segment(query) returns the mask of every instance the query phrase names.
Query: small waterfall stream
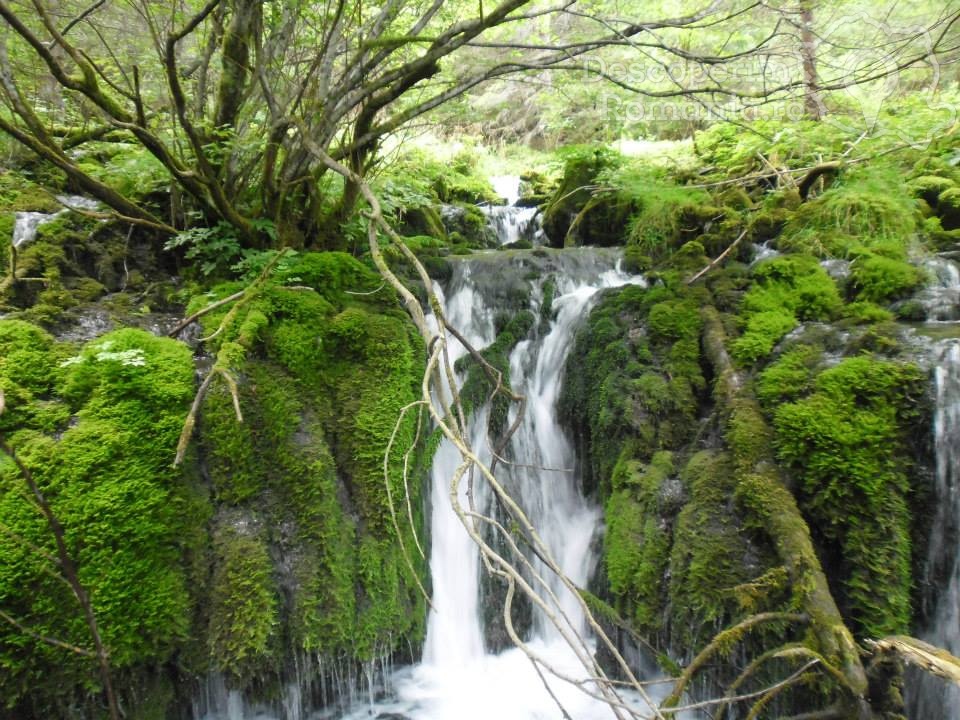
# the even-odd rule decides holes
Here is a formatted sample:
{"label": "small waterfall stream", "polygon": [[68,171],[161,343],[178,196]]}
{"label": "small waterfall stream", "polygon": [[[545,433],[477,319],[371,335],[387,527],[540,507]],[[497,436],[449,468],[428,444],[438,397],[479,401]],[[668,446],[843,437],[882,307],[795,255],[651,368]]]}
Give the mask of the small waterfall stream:
{"label": "small waterfall stream", "polygon": [[96,210],[99,206],[99,201],[83,196],[59,195],[55,198],[65,207],[61,210],[51,213],[24,211],[15,213],[14,225],[11,242],[14,249],[19,249],[35,239],[40,226],[50,222],[68,212],[73,208],[84,210]]}
{"label": "small waterfall stream", "polygon": [[[934,594],[927,629],[922,639],[960,656],[960,340],[953,339],[941,343],[936,350],[934,373],[935,409],[933,428],[935,460],[935,510],[931,530],[926,570],[925,584]],[[910,671],[907,684],[911,710],[910,717],[916,720],[954,720],[960,708],[960,687],[916,671]]]}
{"label": "small waterfall stream", "polygon": [[497,235],[500,245],[509,245],[524,240],[536,245],[542,243],[544,235],[540,222],[540,212],[538,207],[518,207],[517,203],[520,199],[520,178],[516,176],[497,176],[490,179],[496,193],[506,201],[503,205],[481,205],[480,209],[486,214],[491,227]]}
{"label": "small waterfall stream", "polygon": [[945,257],[934,256],[923,263],[922,267],[931,278],[931,282],[916,296],[925,309],[928,320],[936,322],[953,321],[960,319],[960,269],[954,261]]}
{"label": "small waterfall stream", "polygon": [[[432,473],[431,569],[434,593],[422,664],[396,677],[396,701],[374,708],[373,714],[398,715],[415,720],[529,720],[562,717],[526,655],[514,648],[496,654],[485,650],[479,554],[450,504],[450,481],[461,459],[451,442],[443,442],[434,458]],[[597,561],[594,542],[600,527],[600,511],[582,497],[573,469],[577,464],[572,446],[557,419],[556,409],[565,363],[576,331],[601,289],[642,281],[613,268],[613,254],[584,249],[550,253],[545,262],[555,269],[556,295],[552,302],[553,320],[534,327],[510,354],[511,385],[527,397],[527,407],[508,453],[513,465],[498,464],[497,475],[527,513],[565,574],[578,586],[585,586]],[[444,301],[448,317],[476,348],[493,341],[495,308],[490,301],[507,269],[501,264],[498,272],[483,259],[458,262]],[[536,611],[527,639],[532,650],[569,675],[583,677],[585,672],[544,612]],[[572,717],[582,720],[613,718],[610,708],[563,682],[550,678],[551,689]],[[585,622],[578,603],[556,578],[549,578],[550,589],[558,596],[561,610],[577,632],[584,632]],[[483,409],[469,423],[472,446],[486,463],[491,459]],[[539,317],[546,274],[541,266],[538,280],[532,280],[531,310]],[[531,276],[537,263],[523,257],[510,260]],[[451,339],[452,357],[462,357],[465,349]],[[477,505],[490,501],[477,481]],[[466,478],[458,488],[461,501],[466,506]],[[359,719],[369,708],[351,716]]]}

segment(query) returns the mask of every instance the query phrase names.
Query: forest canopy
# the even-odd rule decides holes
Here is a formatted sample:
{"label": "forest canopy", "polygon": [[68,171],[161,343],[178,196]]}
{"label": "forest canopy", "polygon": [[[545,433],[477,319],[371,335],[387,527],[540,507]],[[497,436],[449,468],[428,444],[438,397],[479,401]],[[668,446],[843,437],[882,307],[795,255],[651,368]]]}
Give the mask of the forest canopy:
{"label": "forest canopy", "polygon": [[[213,0],[207,3],[2,1],[0,14],[8,30],[0,41],[1,129],[9,139],[66,173],[72,185],[134,221],[170,235],[191,225],[227,224],[250,246],[265,246],[272,234],[333,248],[343,245],[334,228],[349,217],[359,197],[355,184],[331,176],[318,151],[364,176],[376,168],[388,141],[438,118],[445,128],[469,126],[493,139],[530,140],[541,143],[615,137],[622,132],[657,136],[684,135],[719,119],[772,116],[783,119],[834,117],[860,128],[875,125],[884,100],[910,89],[934,93],[954,78],[957,8],[937,3],[895,4],[880,14],[866,2],[718,0],[631,4],[620,2],[444,2],[326,3]],[[169,217],[160,217],[96,168],[95,156],[109,143],[143,148],[138,171],[173,188],[175,201]]]}

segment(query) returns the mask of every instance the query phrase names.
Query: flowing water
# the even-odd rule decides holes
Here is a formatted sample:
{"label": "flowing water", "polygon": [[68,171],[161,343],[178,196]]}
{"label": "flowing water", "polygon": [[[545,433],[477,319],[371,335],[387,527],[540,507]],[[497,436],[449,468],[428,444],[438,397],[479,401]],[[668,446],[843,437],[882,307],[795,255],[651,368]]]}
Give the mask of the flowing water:
{"label": "flowing water", "polygon": [[[434,459],[431,569],[434,593],[422,663],[396,681],[396,701],[378,709],[417,720],[502,720],[562,717],[528,658],[517,648],[494,654],[485,650],[481,587],[481,570],[478,551],[450,504],[450,483],[461,457],[451,442],[443,442]],[[640,281],[610,267],[608,258],[592,250],[550,254],[548,261],[558,266],[552,321],[535,329],[510,353],[511,385],[528,399],[525,412],[508,453],[514,465],[498,465],[498,478],[526,511],[556,561],[575,585],[585,586],[597,561],[594,546],[600,522],[599,511],[582,497],[573,471],[576,461],[571,444],[558,423],[556,409],[565,361],[577,328],[601,289]],[[483,261],[458,263],[444,304],[449,318],[476,348],[492,342],[495,306],[489,300],[504,289],[508,268],[486,273]],[[534,652],[572,676],[583,677],[586,673],[545,613],[536,611],[527,639]],[[551,689],[572,717],[581,719],[614,717],[608,708],[566,683],[550,679]],[[552,609],[566,618],[571,630],[585,632],[584,618],[577,601],[554,576],[547,581],[559,604]],[[484,410],[469,423],[472,446],[486,463],[491,459]],[[539,316],[544,278],[532,281],[531,310]],[[478,482],[477,504],[482,508],[489,496]],[[465,478],[458,489],[461,504],[467,505]],[[537,263],[514,257],[526,273]],[[465,350],[453,341],[453,357],[461,356]]]}
{"label": "flowing water", "polygon": [[923,305],[929,321],[954,321],[960,319],[960,270],[952,259],[940,257],[934,257],[925,261],[922,266],[932,280],[917,296],[917,300]]}
{"label": "flowing water", "polygon": [[56,198],[65,208],[54,213],[32,212],[27,211],[15,213],[14,227],[11,242],[14,249],[19,249],[35,239],[40,226],[50,222],[68,212],[73,208],[78,208],[84,210],[95,210],[99,205],[98,201],[82,196],[75,196],[61,195]]}
{"label": "flowing water", "polygon": [[[954,339],[943,342],[937,348],[934,372],[935,408],[933,428],[935,459],[935,506],[924,582],[931,607],[928,616],[928,627],[922,639],[960,656],[960,340]],[[907,677],[907,695],[911,709],[910,717],[916,720],[954,720],[960,713],[960,687],[913,670]]]}
{"label": "flowing water", "polygon": [[[573,448],[557,417],[557,406],[565,364],[578,326],[584,321],[601,290],[643,281],[620,270],[616,251],[586,248],[569,250],[479,254],[453,261],[454,272],[445,290],[439,290],[448,320],[479,350],[493,342],[498,313],[528,308],[538,320],[509,356],[512,387],[527,398],[526,409],[506,454],[511,463],[498,463],[496,476],[524,509],[557,563],[574,584],[585,588],[598,561],[596,547],[601,525],[600,510],[582,496],[574,469],[577,464]],[[430,568],[433,594],[421,664],[382,674],[383,688],[370,679],[367,698],[354,691],[345,700],[358,700],[344,717],[354,720],[374,718],[424,720],[562,720],[558,702],[576,720],[604,720],[615,717],[609,707],[569,683],[548,676],[549,692],[530,659],[517,648],[495,651],[485,619],[497,614],[501,600],[492,598],[476,546],[451,505],[451,482],[461,457],[451,442],[443,441],[434,456],[431,474]],[[521,632],[530,650],[570,677],[584,678],[587,672],[544,612],[537,609]],[[221,682],[207,688],[215,696],[196,706],[195,717],[235,720],[279,716],[284,720],[307,717],[295,692],[270,715],[243,705],[238,693],[226,691]],[[556,598],[551,610],[565,619],[568,628],[589,638],[579,603],[557,577],[548,577],[547,585]],[[485,407],[471,417],[468,433],[473,449],[485,464],[492,460]],[[490,493],[478,476],[473,498],[479,510],[495,514]],[[461,506],[468,506],[466,477],[455,490]],[[449,349],[453,362],[467,352],[453,337]],[[540,312],[547,297],[551,298],[550,312]],[[639,704],[639,697],[628,696],[626,701]]]}
{"label": "flowing water", "polygon": [[505,205],[480,205],[481,210],[487,215],[489,224],[496,234],[501,245],[508,245],[523,240],[535,244],[542,244],[544,234],[541,225],[541,216],[538,207],[523,207],[516,204],[520,198],[520,178],[516,176],[496,176],[490,179],[496,194],[505,200]]}

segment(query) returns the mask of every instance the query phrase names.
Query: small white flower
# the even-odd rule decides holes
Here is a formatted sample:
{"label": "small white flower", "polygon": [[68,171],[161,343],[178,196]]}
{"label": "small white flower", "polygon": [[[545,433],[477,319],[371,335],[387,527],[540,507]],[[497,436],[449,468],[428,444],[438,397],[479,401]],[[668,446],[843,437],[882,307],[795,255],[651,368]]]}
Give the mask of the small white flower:
{"label": "small white flower", "polygon": [[146,365],[146,361],[144,355],[143,350],[138,348],[128,349],[128,350],[112,352],[110,351],[101,351],[94,357],[99,361],[118,361],[123,365],[141,367]]}
{"label": "small white flower", "polygon": [[60,363],[59,367],[63,368],[79,364],[84,361],[83,357],[78,355],[65,360]]}

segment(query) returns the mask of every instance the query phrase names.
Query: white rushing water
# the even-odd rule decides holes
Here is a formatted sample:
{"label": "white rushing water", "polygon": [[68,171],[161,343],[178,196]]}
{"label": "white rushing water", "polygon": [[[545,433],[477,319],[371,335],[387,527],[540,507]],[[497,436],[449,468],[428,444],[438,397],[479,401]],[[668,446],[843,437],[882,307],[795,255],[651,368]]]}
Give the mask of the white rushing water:
{"label": "white rushing water", "polygon": [[489,179],[496,194],[505,200],[505,205],[481,205],[481,210],[487,215],[490,225],[496,234],[501,245],[508,245],[525,239],[533,244],[541,244],[544,236],[540,223],[541,219],[539,209],[535,207],[521,207],[516,205],[520,198],[520,187],[521,181],[518,176],[494,176]]}
{"label": "white rushing water", "polygon": [[[935,508],[928,551],[925,583],[932,595],[932,610],[923,639],[956,655],[960,655],[960,528],[960,340],[944,341],[938,348],[934,372],[935,410],[933,427],[935,459]],[[960,712],[960,690],[957,686],[922,673],[913,672],[913,682],[906,684],[911,708],[910,717],[916,720],[954,720]]]}
{"label": "white rushing water", "polygon": [[73,208],[78,208],[84,210],[95,210],[99,205],[98,201],[82,196],[58,195],[56,200],[65,206],[62,210],[53,213],[33,212],[27,211],[15,213],[14,227],[11,242],[14,249],[19,249],[35,239],[40,226],[48,223],[68,212]]}
{"label": "white rushing water", "polygon": [[930,283],[916,296],[926,310],[926,315],[929,321],[952,321],[960,319],[960,270],[952,259],[940,257],[934,257],[925,261],[922,266],[930,277]]}
{"label": "white rushing water", "polygon": [[[448,318],[474,347],[481,350],[495,340],[495,325],[504,297],[515,297],[517,282],[529,289],[529,310],[539,319],[548,278],[555,282],[550,318],[534,324],[527,337],[518,343],[509,357],[511,386],[526,397],[526,410],[505,454],[511,463],[497,463],[496,476],[524,509],[554,559],[577,587],[586,587],[599,560],[595,547],[602,528],[600,509],[581,496],[575,452],[558,419],[557,407],[565,365],[578,327],[584,322],[600,290],[643,281],[614,267],[615,253],[587,248],[514,255],[488,254],[455,262],[452,279],[440,296]],[[527,655],[515,648],[494,652],[485,619],[498,616],[503,598],[494,597],[477,548],[451,505],[451,481],[460,462],[459,451],[447,440],[436,451],[431,469],[430,564],[432,599],[421,663],[384,676],[388,686],[365,696],[351,692],[353,707],[342,716],[329,711],[308,715],[290,694],[284,708],[274,707],[270,716],[293,720],[309,717],[364,720],[564,720],[558,701],[574,720],[613,720],[613,710],[572,684],[544,673],[550,692]],[[529,650],[570,678],[585,679],[588,672],[544,613],[538,610],[518,628]],[[553,609],[576,632],[590,637],[578,600],[556,577],[544,572],[549,590],[558,600]],[[219,697],[207,703],[207,718],[242,720],[269,717],[260,709],[243,706],[238,694],[216,687]],[[469,435],[473,450],[485,464],[492,460],[485,407],[469,420]],[[474,477],[474,499],[479,512],[497,513],[482,476]],[[466,476],[455,490],[462,508],[468,506]],[[450,337],[450,358],[453,363],[467,351]],[[624,692],[624,700],[646,711],[639,697]]]}
{"label": "white rushing water", "polygon": [[500,176],[493,176],[489,178],[491,184],[496,194],[501,197],[506,205],[514,205],[520,198],[520,194],[521,180],[519,176],[511,175],[502,175]]}
{"label": "white rushing water", "polygon": [[[527,656],[515,648],[496,653],[485,651],[479,552],[450,505],[450,483],[461,457],[451,443],[443,442],[434,459],[432,473],[431,565],[434,610],[430,614],[422,664],[395,677],[395,701],[358,711],[353,717],[398,715],[415,720],[536,720],[562,717],[557,699],[576,720],[605,720],[614,716],[610,708],[568,683],[548,676],[553,699]],[[581,265],[578,277],[558,276],[553,321],[518,344],[510,356],[511,385],[527,398],[527,408],[507,454],[514,464],[497,466],[497,476],[525,510],[554,558],[573,583],[585,587],[596,562],[595,541],[600,528],[600,510],[584,499],[572,469],[577,465],[574,451],[557,418],[557,405],[565,362],[578,327],[601,289],[640,282],[639,278],[611,268],[584,278]],[[445,304],[448,316],[476,348],[492,342],[494,312],[474,284],[470,265],[458,266]],[[530,650],[567,675],[583,679],[587,673],[544,612],[536,610],[527,639]],[[557,577],[548,575],[548,586],[560,603],[552,608],[578,633],[587,633],[579,603]],[[490,458],[484,410],[470,421],[471,444],[486,463]],[[476,479],[476,504],[490,513],[489,494]],[[538,316],[541,293],[535,286],[531,308]],[[467,506],[465,477],[457,489],[461,504]],[[463,348],[452,340],[453,357],[463,356]]]}

